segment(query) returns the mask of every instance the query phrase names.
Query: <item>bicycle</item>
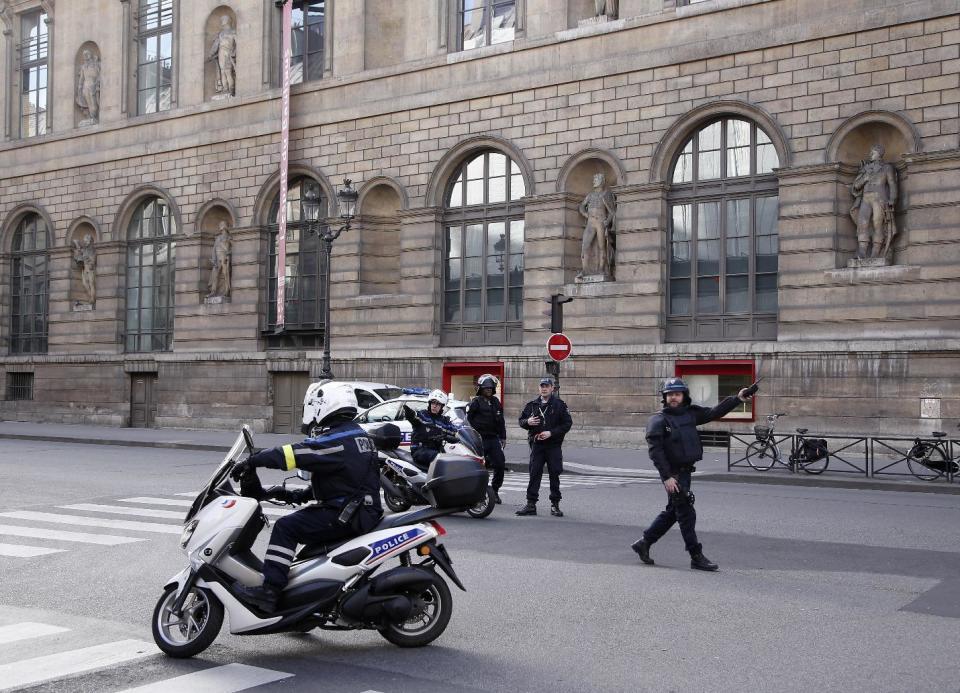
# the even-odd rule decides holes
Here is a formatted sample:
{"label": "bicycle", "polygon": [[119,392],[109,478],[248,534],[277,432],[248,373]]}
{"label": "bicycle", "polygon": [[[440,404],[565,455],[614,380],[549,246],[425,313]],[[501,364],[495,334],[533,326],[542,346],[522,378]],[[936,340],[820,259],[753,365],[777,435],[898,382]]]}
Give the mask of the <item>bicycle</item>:
{"label": "bicycle", "polygon": [[960,465],[956,460],[951,459],[948,450],[945,432],[936,431],[931,434],[934,440],[916,438],[913,445],[905,456],[909,470],[918,479],[928,481],[936,480],[945,474],[949,463],[952,474],[956,474]]}
{"label": "bicycle", "polygon": [[776,422],[779,417],[787,415],[784,413],[777,413],[766,416],[767,425],[757,424],[753,428],[757,440],[747,447],[746,460],[751,467],[758,471],[767,471],[777,464],[785,465],[792,471],[800,469],[809,474],[822,474],[829,466],[829,453],[825,446],[805,437],[809,429],[798,427],[795,446],[788,458],[789,465],[782,461],[782,454],[774,435]]}

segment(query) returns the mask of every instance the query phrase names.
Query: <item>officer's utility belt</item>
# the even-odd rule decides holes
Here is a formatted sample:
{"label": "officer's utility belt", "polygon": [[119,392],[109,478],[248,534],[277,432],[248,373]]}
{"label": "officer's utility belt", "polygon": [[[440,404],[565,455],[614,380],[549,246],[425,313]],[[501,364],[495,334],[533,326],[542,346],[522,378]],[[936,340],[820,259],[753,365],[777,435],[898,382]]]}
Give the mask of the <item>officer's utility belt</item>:
{"label": "officer's utility belt", "polygon": [[678,472],[683,473],[691,473],[697,470],[696,469],[695,465],[684,464],[686,465],[681,465],[677,467]]}
{"label": "officer's utility belt", "polygon": [[370,495],[366,495],[362,497],[355,498],[341,505],[331,506],[341,510],[340,514],[337,519],[338,523],[345,525],[349,524],[361,506],[365,506],[369,507],[374,505],[374,498]]}

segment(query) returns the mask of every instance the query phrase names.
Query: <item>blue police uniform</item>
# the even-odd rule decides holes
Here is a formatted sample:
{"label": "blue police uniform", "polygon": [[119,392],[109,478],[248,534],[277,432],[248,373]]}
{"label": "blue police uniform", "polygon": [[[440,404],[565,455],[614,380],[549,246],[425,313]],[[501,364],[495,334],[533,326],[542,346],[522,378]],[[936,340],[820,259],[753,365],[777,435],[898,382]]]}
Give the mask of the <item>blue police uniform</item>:
{"label": "blue police uniform", "polygon": [[[340,541],[371,531],[382,517],[378,460],[375,445],[361,427],[351,421],[328,429],[323,435],[302,442],[261,451],[250,458],[252,466],[284,470],[300,469],[311,472],[311,487],[274,496],[292,503],[301,504],[313,500],[317,503],[276,520],[264,560],[264,585],[281,591],[287,584],[289,571],[298,544],[320,544]],[[346,505],[355,500],[360,502],[353,516],[345,522],[340,519]]]}
{"label": "blue police uniform", "polygon": [[468,406],[467,415],[468,424],[480,434],[482,439],[485,459],[488,467],[493,470],[493,476],[491,484],[492,489],[497,492],[503,483],[505,468],[505,459],[503,451],[503,442],[507,438],[502,406],[497,396],[486,397],[479,395],[472,399]]}
{"label": "blue police uniform", "polygon": [[430,464],[436,456],[444,451],[444,440],[455,438],[458,428],[441,413],[435,416],[430,413],[429,407],[419,411],[413,416],[406,416],[414,428],[411,438],[411,453],[414,460],[418,465],[425,466]]}
{"label": "blue police uniform", "polygon": [[649,455],[664,482],[673,476],[677,481],[682,493],[672,495],[667,505],[643,534],[643,539],[651,545],[663,536],[675,523],[679,523],[686,549],[692,555],[700,554],[703,550],[695,532],[696,514],[693,504],[685,500],[691,489],[691,475],[695,468],[695,464],[702,459],[703,449],[696,427],[724,416],[740,404],[738,397],[732,396],[726,398],[715,407],[707,408],[689,403],[689,397],[685,397],[683,405],[676,407],[665,406],[659,413],[653,415],[648,422],[646,433]]}

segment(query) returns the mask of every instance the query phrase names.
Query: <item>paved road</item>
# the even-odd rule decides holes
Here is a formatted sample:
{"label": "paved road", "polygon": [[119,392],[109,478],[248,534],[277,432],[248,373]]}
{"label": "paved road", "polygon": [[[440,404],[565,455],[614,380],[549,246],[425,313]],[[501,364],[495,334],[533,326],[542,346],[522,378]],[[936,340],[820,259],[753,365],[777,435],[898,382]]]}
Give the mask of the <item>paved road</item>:
{"label": "paved road", "polygon": [[722,565],[716,575],[691,571],[676,530],[654,548],[655,567],[641,566],[627,547],[664,500],[659,484],[647,480],[580,476],[565,480],[565,518],[517,518],[509,511],[523,500],[523,477],[509,474],[504,505],[485,521],[448,517],[446,543],[469,592],[454,591],[455,612],[447,632],[430,647],[414,651],[396,649],[374,633],[315,633],[243,638],[224,633],[207,652],[191,661],[172,661],[155,651],[149,629],[150,614],[164,580],[184,564],[177,543],[181,505],[209,474],[219,455],[209,452],[6,440],[0,458],[0,691],[20,685],[51,691],[119,691],[157,684],[160,690],[218,690],[367,692],[764,690],[931,691],[957,690],[955,652],[960,610],[960,498],[946,495],[705,482],[696,486],[702,538],[708,555]]}

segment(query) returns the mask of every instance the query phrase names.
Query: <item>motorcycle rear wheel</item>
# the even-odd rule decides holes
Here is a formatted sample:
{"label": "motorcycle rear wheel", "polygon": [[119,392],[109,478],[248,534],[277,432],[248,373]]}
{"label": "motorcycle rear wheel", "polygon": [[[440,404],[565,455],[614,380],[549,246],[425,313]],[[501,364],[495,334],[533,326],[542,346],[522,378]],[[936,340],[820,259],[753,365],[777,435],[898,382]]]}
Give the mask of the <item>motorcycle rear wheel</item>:
{"label": "motorcycle rear wheel", "polygon": [[495,493],[491,487],[487,485],[484,499],[466,511],[469,516],[476,519],[483,519],[490,515],[493,511],[495,504]]}
{"label": "motorcycle rear wheel", "polygon": [[378,629],[379,633],[388,641],[400,647],[408,648],[425,646],[437,638],[445,631],[452,614],[452,596],[446,583],[439,575],[433,574],[430,586],[420,590],[409,590],[404,592],[414,603],[414,612],[403,623],[390,623]]}
{"label": "motorcycle rear wheel", "polygon": [[404,512],[410,509],[411,505],[409,502],[402,498],[393,495],[385,491],[384,491],[383,495],[385,503],[390,510],[395,513]]}
{"label": "motorcycle rear wheel", "polygon": [[223,604],[208,590],[194,586],[185,600],[181,617],[175,616],[171,609],[176,598],[177,586],[171,586],[164,591],[155,608],[152,621],[152,631],[155,642],[160,649],[168,655],[175,658],[187,658],[195,656],[207,648],[216,638],[222,626],[224,615]]}

